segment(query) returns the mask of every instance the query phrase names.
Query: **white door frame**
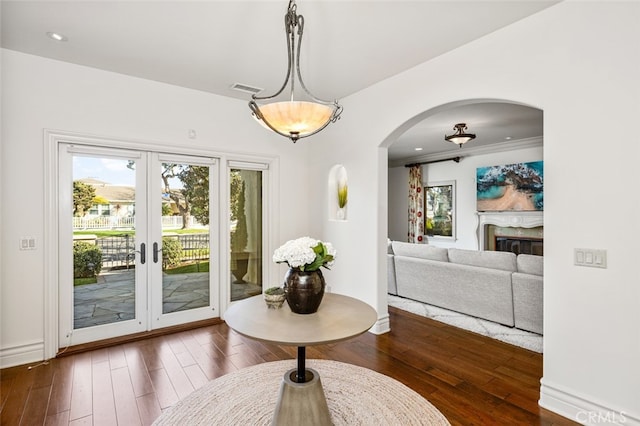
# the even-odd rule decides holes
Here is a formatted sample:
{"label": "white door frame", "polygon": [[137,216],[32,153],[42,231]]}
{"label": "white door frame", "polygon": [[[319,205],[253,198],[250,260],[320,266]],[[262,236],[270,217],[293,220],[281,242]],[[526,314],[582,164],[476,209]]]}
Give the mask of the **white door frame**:
{"label": "white door frame", "polygon": [[[62,253],[71,254],[73,249],[72,235],[73,231],[69,218],[72,217],[72,192],[70,184],[73,180],[73,167],[72,163],[74,156],[84,156],[98,158],[109,158],[123,160],[132,160],[136,162],[135,170],[136,180],[135,202],[137,217],[144,219],[148,217],[148,198],[147,178],[148,153],[143,151],[98,147],[86,145],[57,143],[59,160],[58,167],[58,198],[65,201],[57,207],[63,211],[58,213],[58,261]],[[59,293],[59,342],[66,346],[123,335],[146,331],[149,327],[147,311],[149,267],[138,264],[134,270],[135,278],[134,318],[95,326],[76,329],[74,325],[74,294],[72,262],[62,262],[58,267],[58,277],[63,277],[62,282],[57,282]],[[136,250],[140,250],[140,243],[145,243],[148,239],[148,227],[146,221],[136,222],[135,232]],[[140,260],[140,256],[135,256],[137,264]]]}
{"label": "white door frame", "polygon": [[[267,236],[267,232],[269,220],[268,195],[270,178],[269,169],[269,164],[265,162],[228,160],[225,172],[228,178],[232,169],[261,172],[261,180],[262,184],[261,189],[262,207],[261,211],[262,219],[262,240],[261,249],[263,260],[261,273],[262,275],[263,291],[273,285],[266,285],[263,284],[274,281],[268,281],[271,261],[271,254],[267,243],[269,240]],[[237,303],[229,301],[231,297],[230,290],[231,283],[226,283],[227,299],[230,304]],[[230,239],[230,232],[227,234]],[[227,198],[227,204],[230,202]]]}
{"label": "white door frame", "polygon": [[[58,199],[59,175],[59,167],[58,144],[64,143],[161,152],[171,151],[171,147],[157,143],[128,140],[124,138],[112,138],[55,130],[44,129],[44,213],[43,253],[44,261],[44,275],[43,279],[44,293],[44,324],[43,359],[55,358],[60,346],[58,335],[59,331],[58,246],[59,203],[72,201]],[[279,225],[272,213],[279,205],[279,157],[273,156],[257,155],[223,152],[188,146],[183,146],[180,153],[220,158],[220,164],[226,164],[227,160],[265,163],[269,164],[269,183],[265,190],[264,220],[263,237],[265,247],[263,264],[268,270],[263,279],[275,282],[280,280],[277,268],[272,265],[270,253],[278,246]],[[228,221],[224,220],[219,223],[219,246],[220,254],[219,283],[225,283],[229,275],[228,262],[229,243],[228,239],[229,231]],[[225,167],[218,167],[220,189],[219,218],[228,218],[228,179]],[[221,319],[230,302],[226,285],[220,284],[220,304],[218,312]]]}
{"label": "white door frame", "polygon": [[[166,162],[206,166],[210,168],[209,181],[210,206],[209,213],[209,245],[210,253],[216,253],[215,257],[210,255],[209,290],[209,306],[163,314],[163,282],[162,259],[159,264],[154,264],[154,254],[153,243],[157,243],[162,250],[162,232],[161,217],[152,213],[149,224],[149,246],[147,259],[149,263],[150,281],[149,291],[151,292],[149,299],[148,320],[149,328],[154,329],[210,318],[214,316],[220,316],[219,310],[220,276],[215,272],[220,270],[219,230],[221,226],[219,222],[219,195],[220,179],[219,162],[217,158],[211,157],[152,152],[150,156],[150,166],[148,172],[148,181],[150,186],[159,181],[161,163]],[[154,189],[148,192],[149,206],[160,206],[160,192]]]}

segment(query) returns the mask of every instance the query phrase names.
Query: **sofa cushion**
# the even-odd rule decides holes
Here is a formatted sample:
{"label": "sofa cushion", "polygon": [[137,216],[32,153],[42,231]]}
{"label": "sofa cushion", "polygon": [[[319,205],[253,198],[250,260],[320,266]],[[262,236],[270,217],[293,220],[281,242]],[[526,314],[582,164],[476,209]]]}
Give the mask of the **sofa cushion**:
{"label": "sofa cushion", "polygon": [[387,265],[388,293],[393,295],[397,295],[397,291],[396,276],[394,256],[388,253],[387,258]]}
{"label": "sofa cushion", "polygon": [[543,334],[543,277],[531,274],[512,273],[512,281],[514,305],[514,321],[517,328],[541,334]]}
{"label": "sofa cushion", "polygon": [[521,273],[543,276],[543,256],[531,255],[525,254],[521,254],[517,256],[517,270]]}
{"label": "sofa cushion", "polygon": [[436,247],[425,244],[421,244],[409,243],[397,241],[393,241],[392,244],[393,253],[397,256],[403,256],[426,259],[429,260],[448,262],[448,250],[445,248]]}
{"label": "sofa cushion", "polygon": [[509,252],[487,251],[480,251],[452,248],[448,248],[448,257],[450,262],[460,264],[514,272],[516,271],[516,254]]}
{"label": "sofa cushion", "polygon": [[512,272],[495,269],[481,268],[447,262],[435,261],[404,256],[395,256],[395,263],[397,294],[403,297],[496,322],[512,327],[514,323],[513,298],[511,278]]}

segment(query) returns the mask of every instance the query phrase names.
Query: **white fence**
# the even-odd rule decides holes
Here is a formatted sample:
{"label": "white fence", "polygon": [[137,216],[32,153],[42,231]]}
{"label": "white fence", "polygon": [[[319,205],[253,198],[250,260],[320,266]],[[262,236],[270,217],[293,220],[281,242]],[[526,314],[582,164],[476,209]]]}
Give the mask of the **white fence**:
{"label": "white fence", "polygon": [[[73,217],[73,230],[106,229],[135,229],[135,217],[101,216],[97,216],[95,217]],[[162,225],[163,229],[181,229],[183,226],[183,220],[182,216],[162,216]],[[202,226],[191,216],[189,227],[192,228]]]}

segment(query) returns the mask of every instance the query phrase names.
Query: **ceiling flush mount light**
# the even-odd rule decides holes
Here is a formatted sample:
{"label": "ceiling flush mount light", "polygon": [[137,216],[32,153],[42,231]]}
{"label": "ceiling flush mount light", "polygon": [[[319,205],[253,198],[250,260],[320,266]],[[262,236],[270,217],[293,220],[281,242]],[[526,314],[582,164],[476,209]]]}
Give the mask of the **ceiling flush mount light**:
{"label": "ceiling flush mount light", "polygon": [[466,123],[458,123],[453,128],[457,132],[449,136],[445,135],[445,140],[459,145],[460,147],[464,144],[476,138],[476,134],[464,133],[467,128]]}
{"label": "ceiling flush mount light", "polygon": [[47,32],[46,35],[50,38],[56,41],[61,42],[65,42],[69,39],[67,37],[62,34],[54,32]]}
{"label": "ceiling flush mount light", "polygon": [[[299,58],[304,26],[304,17],[297,14],[297,8],[295,0],[290,0],[287,13],[285,17],[285,30],[287,39],[288,57],[288,67],[285,80],[281,88],[274,94],[270,96],[258,96],[254,94],[249,104],[252,114],[260,123],[277,133],[290,139],[295,143],[298,139],[310,136],[317,133],[330,124],[338,120],[343,108],[337,101],[324,101],[311,94],[304,84],[300,70]],[[295,82],[296,78],[307,100],[295,100],[294,95]],[[284,101],[275,101],[275,98],[282,94],[289,86],[289,99]],[[271,101],[260,105],[258,101]]]}

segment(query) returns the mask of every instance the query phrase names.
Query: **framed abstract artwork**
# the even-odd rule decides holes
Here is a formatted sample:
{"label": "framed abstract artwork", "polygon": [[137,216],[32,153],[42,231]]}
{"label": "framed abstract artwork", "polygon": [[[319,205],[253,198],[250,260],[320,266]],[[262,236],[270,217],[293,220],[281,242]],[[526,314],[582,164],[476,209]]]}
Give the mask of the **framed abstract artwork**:
{"label": "framed abstract artwork", "polygon": [[543,211],[543,160],[534,162],[518,163],[497,166],[481,167],[476,169],[477,194],[477,211]]}

